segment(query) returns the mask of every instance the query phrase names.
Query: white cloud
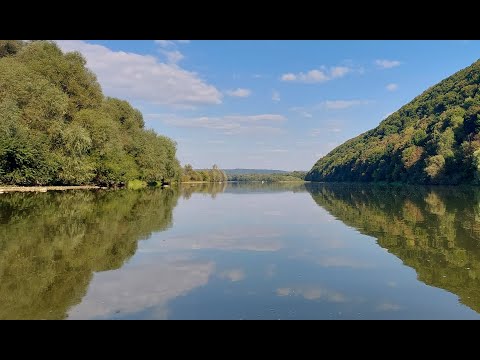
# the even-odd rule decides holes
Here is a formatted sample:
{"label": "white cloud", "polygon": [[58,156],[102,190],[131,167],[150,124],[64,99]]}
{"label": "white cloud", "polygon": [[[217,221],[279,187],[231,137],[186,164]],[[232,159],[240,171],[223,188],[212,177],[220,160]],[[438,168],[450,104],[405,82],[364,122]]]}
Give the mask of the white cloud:
{"label": "white cloud", "polygon": [[390,60],[382,59],[378,59],[374,61],[376,62],[375,63],[379,68],[386,69],[392,68],[401,65],[401,62],[397,60]]}
{"label": "white cloud", "polygon": [[387,85],[386,88],[388,91],[392,92],[397,90],[398,88],[398,84],[392,83],[391,83]]}
{"label": "white cloud", "polygon": [[347,74],[352,71],[352,68],[345,66],[336,66],[334,67],[330,67],[330,69],[322,68],[321,70],[317,69],[313,69],[305,73],[301,72],[297,74],[291,73],[282,74],[281,79],[283,81],[297,82],[310,83],[319,83],[343,77]]}
{"label": "white cloud", "polygon": [[311,129],[310,134],[310,136],[316,137],[321,135],[325,135],[329,133],[338,133],[342,132],[342,128],[340,126],[339,121],[335,120],[333,120],[329,122],[331,123],[324,126],[324,127]]}
{"label": "white cloud", "polygon": [[166,55],[168,63],[173,64],[175,64],[182,60],[184,57],[184,55],[180,52],[177,50],[173,51],[164,51],[162,52]]}
{"label": "white cloud", "polygon": [[300,286],[302,287],[290,288],[279,288],[276,290],[276,294],[281,297],[288,296],[300,296],[308,300],[321,300],[336,303],[340,303],[347,302],[348,300],[345,295],[336,291],[329,289],[316,286]]}
{"label": "white cloud", "polygon": [[96,274],[81,302],[68,310],[68,319],[102,319],[112,317],[115,313],[132,314],[148,309],[156,311],[156,316],[163,318],[168,318],[168,303],[172,300],[208,283],[210,277],[215,271],[215,264],[211,262],[195,262],[191,260],[171,260],[163,258],[158,264],[143,264],[127,269],[123,268],[116,271],[106,271]]}
{"label": "white cloud", "polygon": [[296,76],[295,74],[291,73],[286,73],[288,74],[283,74],[281,78],[282,81],[295,81],[297,77]]}
{"label": "white cloud", "polygon": [[245,277],[245,273],[243,269],[233,269],[225,271],[221,273],[220,272],[220,277],[225,279],[225,278],[230,280],[231,282],[235,282],[243,280]]}
{"label": "white cloud", "polygon": [[190,43],[190,40],[155,40],[155,43],[161,47],[165,48],[170,47],[176,46],[178,44],[186,44]]}
{"label": "white cloud", "polygon": [[368,100],[327,100],[322,103],[322,105],[326,108],[332,110],[336,110],[349,108],[353,106],[370,104],[368,103],[372,102]]}
{"label": "white cloud", "polygon": [[167,47],[175,45],[173,44],[175,43],[171,40],[155,40],[155,43],[162,47]]}
{"label": "white cloud", "polygon": [[342,66],[336,66],[338,67],[333,67],[331,70],[331,77],[334,78],[342,77],[344,76],[352,70],[348,67]]}
{"label": "white cloud", "polygon": [[302,107],[293,107],[288,110],[293,111],[306,118],[312,118],[313,116],[306,108]]}
{"label": "white cloud", "polygon": [[227,93],[226,91],[227,95],[234,97],[243,97],[241,98],[249,97],[251,94],[251,90],[243,88],[238,88],[234,90],[228,90]]}
{"label": "white cloud", "polygon": [[275,227],[260,224],[251,226],[247,229],[241,226],[226,226],[217,230],[201,232],[194,235],[183,235],[164,237],[162,242],[150,248],[152,252],[170,254],[174,251],[184,250],[188,251],[206,249],[212,249],[225,251],[242,250],[265,252],[272,252],[282,249],[284,245],[281,239],[281,235]]}
{"label": "white cloud", "polygon": [[223,144],[226,142],[223,140],[210,140],[208,141],[207,142],[207,143],[212,144]]}
{"label": "white cloud", "polygon": [[228,120],[237,121],[257,122],[258,121],[267,121],[282,122],[288,119],[282,115],[274,114],[261,114],[259,115],[232,115],[224,116],[224,119]]}
{"label": "white cloud", "polygon": [[274,90],[272,94],[272,100],[276,102],[279,102],[280,100],[280,93],[278,91]]}
{"label": "white cloud", "polygon": [[[112,50],[102,45],[90,44],[84,41],[68,40],[56,41],[63,51],[80,51],[87,60],[87,65],[96,75],[106,95],[136,100],[141,100],[157,104],[180,106],[190,106],[202,104],[218,104],[222,102],[222,95],[214,86],[207,83],[194,72],[183,69],[177,65],[159,62],[154,56]],[[163,45],[165,40],[156,40]]]}
{"label": "white cloud", "polygon": [[270,150],[266,150],[266,152],[277,153],[285,153],[289,152],[289,150],[283,149],[274,149]]}
{"label": "white cloud", "polygon": [[234,135],[246,133],[262,133],[275,134],[282,133],[284,130],[280,128],[271,126],[271,124],[279,124],[287,120],[283,115],[273,114],[245,115],[227,115],[219,117],[193,117],[189,118],[185,117],[178,117],[172,114],[147,114],[146,118],[161,120],[164,124],[176,127],[185,128],[201,128],[221,131],[226,135]]}

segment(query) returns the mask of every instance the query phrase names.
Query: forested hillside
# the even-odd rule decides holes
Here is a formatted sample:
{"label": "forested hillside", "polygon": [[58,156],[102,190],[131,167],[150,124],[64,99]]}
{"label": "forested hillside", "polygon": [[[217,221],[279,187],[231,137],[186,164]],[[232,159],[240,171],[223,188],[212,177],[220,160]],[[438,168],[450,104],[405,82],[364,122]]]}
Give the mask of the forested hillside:
{"label": "forested hillside", "polygon": [[0,184],[31,185],[68,185],[95,184],[107,186],[122,185],[133,179],[148,182],[172,181],[180,178],[180,166],[176,156],[176,144],[170,139],[145,128],[142,114],[125,101],[104,96],[95,75],[85,67],[86,61],[79,52],[63,53],[55,43],[47,41],[36,41],[26,42],[10,40],[0,40]]}
{"label": "forested hillside", "polygon": [[379,126],[344,143],[319,160],[307,175],[306,180],[315,181],[371,181],[440,184],[480,183],[480,60],[430,88],[381,122]]}

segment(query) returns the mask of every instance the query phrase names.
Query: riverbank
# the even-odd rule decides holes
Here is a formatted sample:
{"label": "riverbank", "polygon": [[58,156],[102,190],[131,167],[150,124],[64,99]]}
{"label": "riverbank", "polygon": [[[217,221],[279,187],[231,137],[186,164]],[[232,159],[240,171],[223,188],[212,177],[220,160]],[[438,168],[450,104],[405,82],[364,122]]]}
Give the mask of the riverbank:
{"label": "riverbank", "polygon": [[85,185],[86,186],[0,186],[0,194],[10,192],[41,192],[54,191],[77,190],[101,189],[107,189],[99,186]]}

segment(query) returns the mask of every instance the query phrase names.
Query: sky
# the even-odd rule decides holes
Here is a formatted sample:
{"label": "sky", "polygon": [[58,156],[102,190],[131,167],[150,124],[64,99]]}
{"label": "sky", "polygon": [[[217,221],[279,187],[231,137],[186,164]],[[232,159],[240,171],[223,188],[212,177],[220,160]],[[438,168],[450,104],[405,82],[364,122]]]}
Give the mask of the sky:
{"label": "sky", "polygon": [[146,126],[177,141],[177,157],[183,166],[188,163],[195,168],[209,168],[215,163],[221,168],[246,168],[296,170],[309,170],[317,160],[345,141],[375,127],[387,116],[431,86],[474,62],[480,58],[480,41],[467,40],[431,41],[389,41],[207,40],[58,40],[58,44],[65,51],[80,51],[86,58],[88,67],[96,74],[105,95],[127,100],[143,113]]}

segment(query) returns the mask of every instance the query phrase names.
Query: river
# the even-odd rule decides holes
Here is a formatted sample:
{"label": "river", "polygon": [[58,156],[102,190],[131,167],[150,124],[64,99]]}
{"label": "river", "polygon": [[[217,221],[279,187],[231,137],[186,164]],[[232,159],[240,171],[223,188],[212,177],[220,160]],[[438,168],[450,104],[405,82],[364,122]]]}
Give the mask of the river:
{"label": "river", "polygon": [[468,188],[292,183],[260,184],[223,183],[219,184],[189,184],[180,188],[150,189],[135,191],[77,190],[41,193],[10,193],[0,195],[0,319],[480,319],[480,189]]}

